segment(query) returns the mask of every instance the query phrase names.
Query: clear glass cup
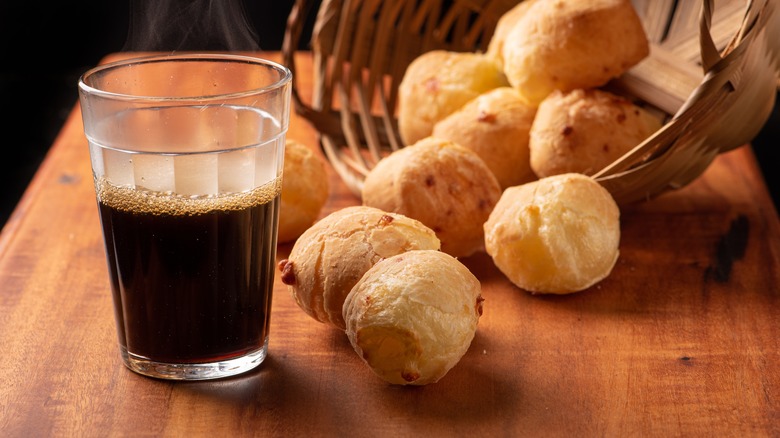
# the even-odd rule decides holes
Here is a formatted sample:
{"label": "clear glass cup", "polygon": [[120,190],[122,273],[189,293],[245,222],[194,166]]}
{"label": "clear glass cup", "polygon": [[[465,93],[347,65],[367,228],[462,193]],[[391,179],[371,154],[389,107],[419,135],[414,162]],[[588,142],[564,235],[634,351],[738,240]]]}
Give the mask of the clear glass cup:
{"label": "clear glass cup", "polygon": [[221,378],[245,372],[258,366],[267,355],[285,138],[289,123],[291,74],[286,67],[258,58],[229,54],[180,54],[129,59],[96,67],[79,78],[80,105],[88,143],[112,289],[120,351],[124,363],[135,372],[156,378],[186,380]]}

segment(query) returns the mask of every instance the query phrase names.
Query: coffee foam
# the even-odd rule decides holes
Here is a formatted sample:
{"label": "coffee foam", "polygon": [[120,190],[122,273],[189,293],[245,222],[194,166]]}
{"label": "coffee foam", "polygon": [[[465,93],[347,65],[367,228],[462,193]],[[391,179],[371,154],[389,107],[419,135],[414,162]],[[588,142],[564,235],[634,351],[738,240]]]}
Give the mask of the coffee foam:
{"label": "coffee foam", "polygon": [[254,189],[248,191],[206,196],[187,196],[171,192],[161,192],[114,185],[104,178],[96,178],[95,184],[98,201],[102,204],[121,211],[127,211],[140,214],[187,216],[203,214],[218,211],[229,211],[242,210],[253,206],[265,204],[271,202],[281,194],[283,178],[279,177]]}

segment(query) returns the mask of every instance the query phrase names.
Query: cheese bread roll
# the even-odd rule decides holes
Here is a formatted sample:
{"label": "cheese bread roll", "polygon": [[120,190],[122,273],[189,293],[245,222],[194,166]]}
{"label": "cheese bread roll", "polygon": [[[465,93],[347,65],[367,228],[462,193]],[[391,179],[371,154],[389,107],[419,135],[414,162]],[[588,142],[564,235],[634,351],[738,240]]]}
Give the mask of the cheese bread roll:
{"label": "cheese bread roll", "polygon": [[642,142],[662,127],[661,121],[650,113],[626,99],[608,92],[595,89],[591,90],[578,90],[568,92],[555,91],[541,103],[530,130],[530,165],[536,175],[540,177],[573,172],[592,175],[616,160]]}
{"label": "cheese bread roll", "polygon": [[420,221],[435,232],[441,243],[441,250],[455,257],[468,256],[482,249],[484,240],[482,226],[501,194],[500,185],[493,174],[481,158],[473,151],[450,141],[429,137],[411,145],[396,151],[379,161],[366,177],[362,191],[363,204],[387,211],[395,212]]}
{"label": "cheese bread roll", "polygon": [[296,239],[316,221],[328,198],[329,192],[329,184],[328,177],[324,163],[312,150],[303,144],[293,140],[287,140],[285,148],[284,168],[278,231],[278,242],[283,243],[291,242]]}
{"label": "cheese bread roll", "polygon": [[530,165],[529,133],[534,119],[536,108],[528,105],[512,87],[502,87],[484,93],[468,103],[464,107],[434,125],[433,136],[455,142],[474,151],[480,156],[496,177],[502,189],[537,179]]}
{"label": "cheese bread roll", "polygon": [[476,277],[456,259],[442,252],[429,250],[416,250],[392,257],[375,264],[356,285],[345,301],[343,311],[347,327],[346,332],[353,347],[374,373],[389,383],[403,385],[424,385],[438,381],[456,365],[468,349],[474,337],[482,310],[481,286]]}
{"label": "cheese bread roll", "polygon": [[643,59],[649,54],[649,44],[641,21],[629,0],[546,0],[534,2],[508,33],[502,47],[503,68],[511,85],[517,89],[530,104],[537,105],[554,90],[568,91],[579,88],[596,88],[619,76]]}
{"label": "cheese bread roll", "polygon": [[286,284],[299,307],[316,320],[341,329],[346,328],[341,311],[346,296],[362,276],[378,261],[410,250],[425,249],[439,250],[440,243],[433,231],[417,221],[399,214],[385,212],[375,208],[363,206],[354,206],[339,210],[323,218],[302,234],[293,247],[288,258],[279,262],[282,283]]}
{"label": "cheese bread roll", "polygon": [[485,225],[486,250],[498,268],[517,286],[533,293],[565,294],[584,290],[609,276],[618,258],[620,234],[619,209],[609,192],[587,175],[573,173],[553,176],[506,190]]}
{"label": "cheese bread roll", "polygon": [[407,67],[398,90],[398,122],[399,134],[406,145],[412,144],[430,135],[435,123],[460,108],[466,103],[486,91],[509,84],[497,60],[482,54],[437,50],[422,54]]}

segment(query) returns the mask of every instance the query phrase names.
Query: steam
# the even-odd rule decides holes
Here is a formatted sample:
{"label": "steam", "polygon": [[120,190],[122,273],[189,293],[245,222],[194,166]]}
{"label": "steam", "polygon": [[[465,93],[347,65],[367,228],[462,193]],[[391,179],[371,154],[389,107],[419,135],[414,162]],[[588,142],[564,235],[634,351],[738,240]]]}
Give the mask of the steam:
{"label": "steam", "polygon": [[131,0],[130,22],[127,40],[123,50],[128,51],[255,51],[260,50],[257,35],[247,19],[242,0]]}

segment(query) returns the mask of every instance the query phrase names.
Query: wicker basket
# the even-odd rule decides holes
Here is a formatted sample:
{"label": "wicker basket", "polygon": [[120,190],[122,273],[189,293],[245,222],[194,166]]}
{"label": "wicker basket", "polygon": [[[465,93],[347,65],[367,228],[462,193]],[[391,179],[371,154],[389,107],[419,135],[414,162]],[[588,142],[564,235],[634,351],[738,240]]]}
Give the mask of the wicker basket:
{"label": "wicker basket", "polygon": [[[666,191],[684,186],[700,175],[718,154],[746,144],[755,137],[768,118],[774,104],[780,67],[780,0],[684,0],[632,0],[651,42],[651,55],[609,86],[660,111],[665,117],[665,125],[651,137],[594,176],[622,204],[648,199]],[[311,48],[314,60],[313,102],[302,102],[293,83],[294,109],[318,130],[324,154],[347,185],[358,196],[366,175],[386,154],[404,146],[397,131],[396,109],[398,85],[409,63],[423,52],[438,49],[473,52],[485,50],[500,16],[516,4],[518,0],[322,0],[312,32]],[[283,50],[285,63],[295,72],[295,53],[313,0],[297,0],[289,17]]]}

